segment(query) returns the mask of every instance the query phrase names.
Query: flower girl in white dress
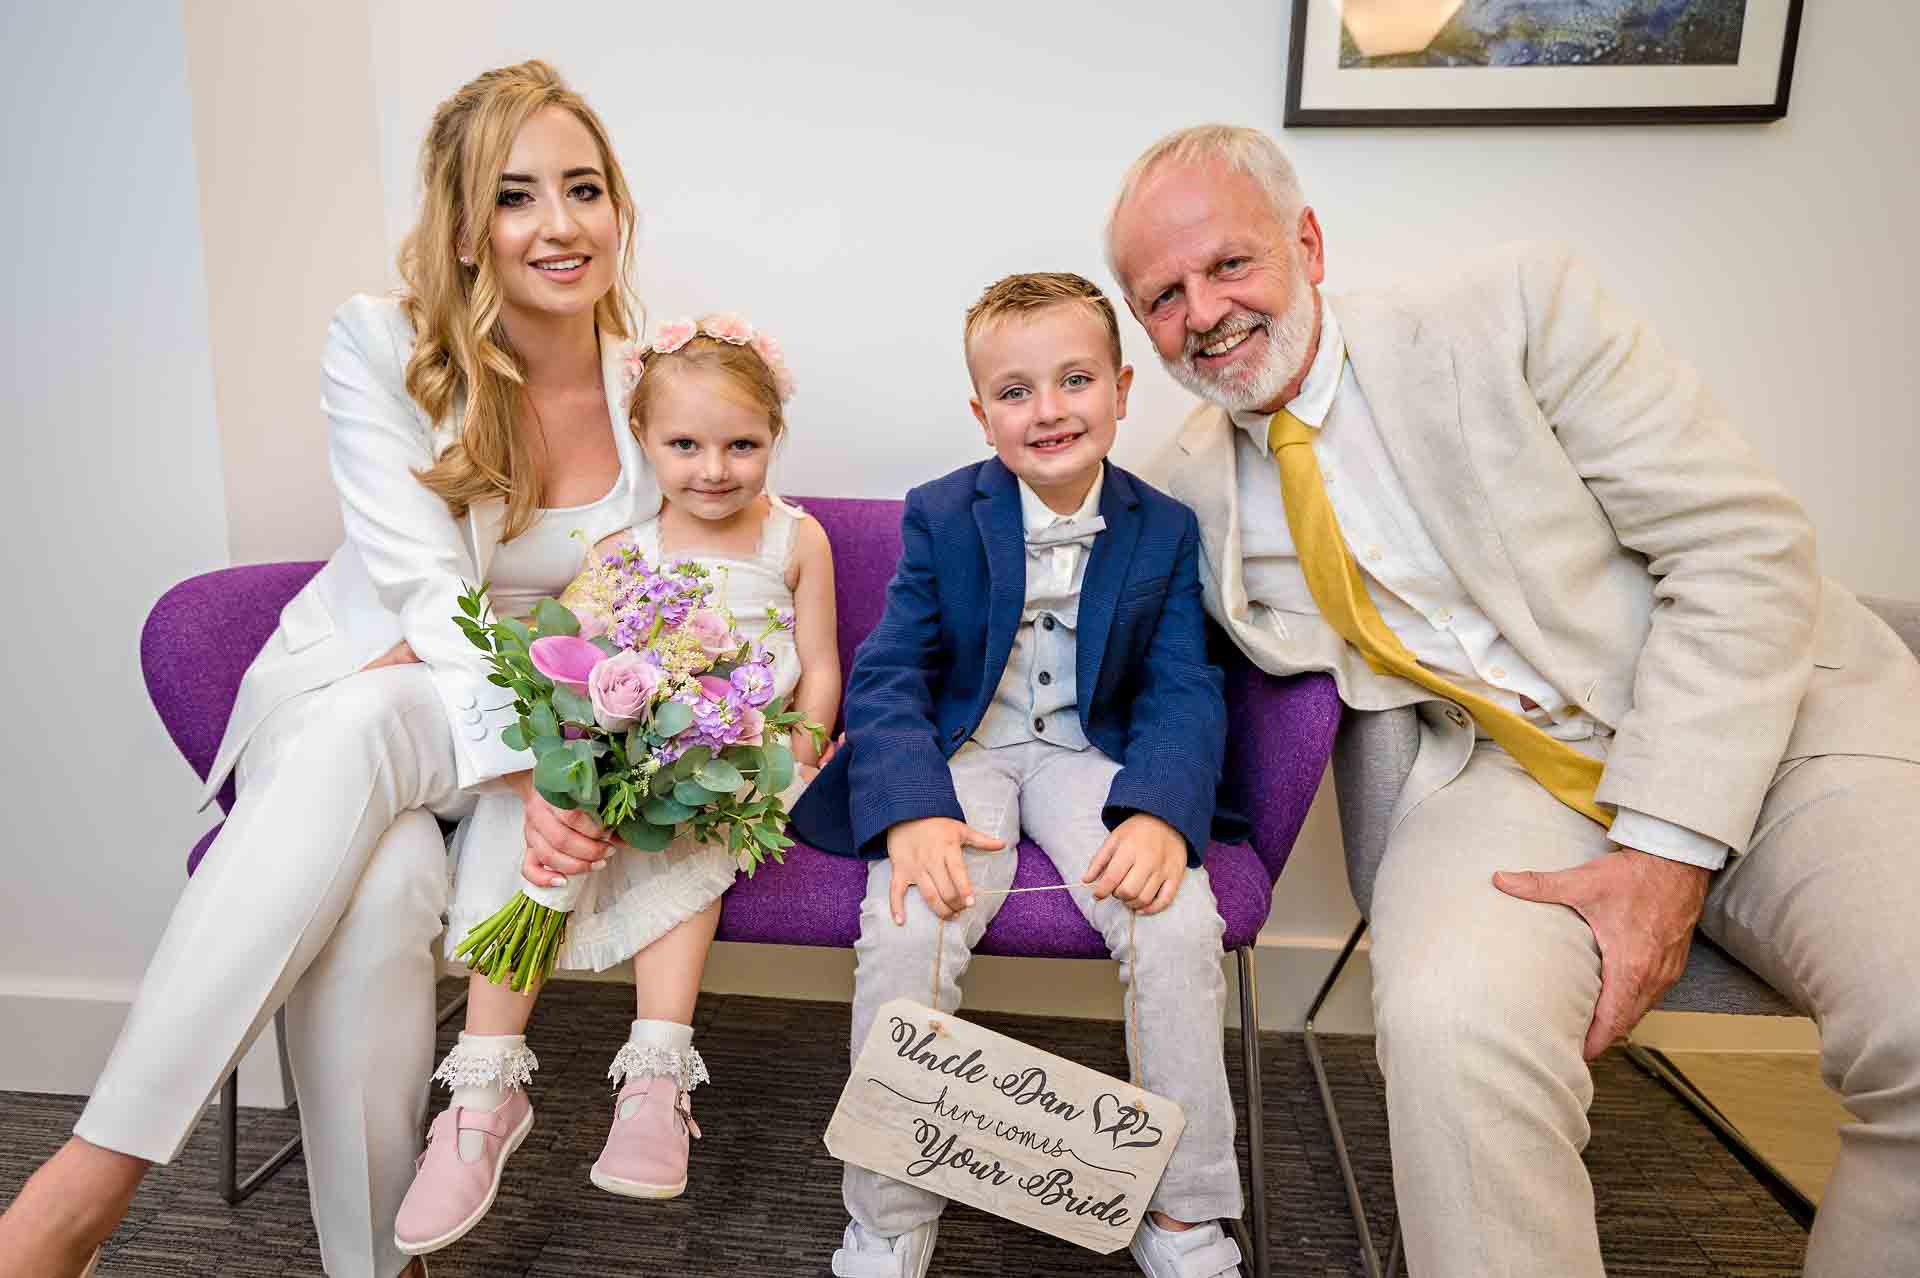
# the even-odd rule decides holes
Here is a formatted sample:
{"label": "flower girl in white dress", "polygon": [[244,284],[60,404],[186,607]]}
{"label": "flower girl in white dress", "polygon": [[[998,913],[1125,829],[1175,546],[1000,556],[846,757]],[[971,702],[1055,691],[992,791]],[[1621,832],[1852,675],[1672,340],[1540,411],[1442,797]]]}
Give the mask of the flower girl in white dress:
{"label": "flower girl in white dress", "polygon": [[[812,722],[833,724],[841,691],[831,549],[818,522],[766,490],[766,475],[792,385],[777,345],[734,315],[718,315],[666,325],[632,360],[629,422],[654,468],[664,499],[657,515],[596,545],[596,556],[630,543],[653,564],[692,559],[708,567],[743,633],[758,634],[757,619],[777,616],[789,624],[767,635],[776,695]],[[447,952],[529,883],[557,886],[573,875],[589,875],[589,888],[573,909],[556,967],[601,970],[632,959],[638,1007],[629,1037],[608,1069],[619,1089],[610,1136],[591,1173],[596,1186],[631,1197],[672,1198],[685,1188],[692,1119],[689,1094],[708,1074],[691,1038],[699,981],[737,861],[724,846],[699,844],[684,834],[660,853],[628,849],[584,812],[554,812],[556,837],[538,833],[519,795],[503,787],[484,793],[455,837],[455,874]],[[434,1076],[454,1089],[449,1107],[437,1117],[395,1230],[400,1249],[417,1254],[445,1247],[476,1225],[492,1204],[506,1160],[531,1128],[532,1111],[524,1090],[538,1064],[523,1035],[535,998],[473,975],[465,1031]],[[813,739],[801,732],[790,743],[804,779],[821,760]]]}

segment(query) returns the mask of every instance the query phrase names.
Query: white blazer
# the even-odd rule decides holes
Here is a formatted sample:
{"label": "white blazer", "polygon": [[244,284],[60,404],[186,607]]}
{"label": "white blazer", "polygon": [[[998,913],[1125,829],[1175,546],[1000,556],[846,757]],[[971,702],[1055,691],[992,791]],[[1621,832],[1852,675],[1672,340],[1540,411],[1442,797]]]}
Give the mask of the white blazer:
{"label": "white blazer", "polygon": [[[487,682],[484,659],[453,623],[459,592],[485,579],[504,519],[505,501],[480,502],[460,521],[415,477],[455,441],[462,412],[458,402],[442,422],[430,421],[405,390],[405,373],[414,335],[397,299],[358,295],[343,303],[331,320],[323,360],[322,407],[328,418],[330,468],[342,502],[346,539],[317,575],[282,609],[280,624],[243,678],[225,734],[202,793],[201,807],[212,800],[260,723],[286,699],[344,678],[404,638],[435,678],[456,747],[459,783],[464,787],[532,766],[530,753],[506,748],[498,734],[513,719],[510,696]],[[632,523],[658,509],[659,489],[626,422],[625,344],[601,338],[602,379]]]}

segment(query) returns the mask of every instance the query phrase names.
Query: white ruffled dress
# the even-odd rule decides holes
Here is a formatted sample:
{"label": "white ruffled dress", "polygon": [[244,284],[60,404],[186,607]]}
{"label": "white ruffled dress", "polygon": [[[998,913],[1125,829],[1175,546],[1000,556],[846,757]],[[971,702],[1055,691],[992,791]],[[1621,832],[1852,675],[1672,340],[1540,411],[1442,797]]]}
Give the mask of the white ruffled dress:
{"label": "white ruffled dress", "polygon": [[[621,847],[608,856],[607,869],[588,875],[588,885],[569,919],[565,941],[556,961],[557,968],[602,971],[619,964],[717,900],[733,883],[738,863],[723,846],[702,845],[683,833],[664,851],[650,852]],[[471,929],[497,912],[522,888],[520,868],[524,852],[524,807],[518,796],[501,785],[482,789],[473,810],[453,836],[454,869],[445,952],[448,958]],[[802,511],[774,496],[752,558],[675,553],[674,561],[695,560],[712,569],[721,583],[721,597],[746,635],[758,635],[769,607],[790,612],[795,604],[785,578]],[[789,696],[800,677],[800,665],[790,629],[769,635],[765,645],[774,653],[775,697]],[[658,516],[631,529],[634,545],[654,563],[662,558]],[[797,778],[784,796],[789,808],[805,784]]]}

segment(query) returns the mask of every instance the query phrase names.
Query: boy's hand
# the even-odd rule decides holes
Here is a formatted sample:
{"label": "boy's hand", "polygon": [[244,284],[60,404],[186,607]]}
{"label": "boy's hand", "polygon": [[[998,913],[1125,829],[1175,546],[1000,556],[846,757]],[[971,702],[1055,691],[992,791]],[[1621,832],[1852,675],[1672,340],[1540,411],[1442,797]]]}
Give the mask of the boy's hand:
{"label": "boy's hand", "polygon": [[887,829],[887,852],[892,865],[890,909],[895,925],[905,925],[905,894],[909,885],[917,885],[929,908],[941,919],[949,918],[975,903],[962,851],[965,846],[988,852],[1003,850],[1005,842],[980,832],[961,822],[940,816],[902,822]]}
{"label": "boy's hand", "polygon": [[1144,914],[1158,913],[1173,902],[1186,868],[1187,850],[1184,838],[1162,819],[1147,813],[1135,812],[1110,833],[1091,862],[1082,882],[1091,884],[1096,900],[1112,895],[1132,909]]}

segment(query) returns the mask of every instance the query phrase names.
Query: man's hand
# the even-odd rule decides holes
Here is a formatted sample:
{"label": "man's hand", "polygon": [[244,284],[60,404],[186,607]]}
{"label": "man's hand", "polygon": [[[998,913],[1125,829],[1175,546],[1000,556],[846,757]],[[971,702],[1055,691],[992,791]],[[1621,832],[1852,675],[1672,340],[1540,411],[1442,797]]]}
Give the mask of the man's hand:
{"label": "man's hand", "polygon": [[905,894],[910,884],[919,886],[923,899],[939,918],[946,919],[975,904],[961,849],[971,847],[984,851],[999,851],[1005,847],[1004,841],[979,832],[962,822],[940,816],[901,822],[887,829],[887,852],[892,865],[890,909],[895,925],[905,925]]}
{"label": "man's hand", "polygon": [[1184,838],[1161,818],[1137,811],[1112,830],[1093,858],[1081,882],[1091,884],[1095,900],[1115,895],[1125,906],[1144,914],[1155,914],[1173,902],[1186,868],[1187,848]]}
{"label": "man's hand", "polygon": [[506,775],[502,779],[522,798],[525,811],[523,834],[526,843],[521,873],[529,883],[557,887],[564,884],[566,876],[602,869],[607,856],[618,844],[590,811],[565,810],[554,807],[533,787],[531,770]]}
{"label": "man's hand", "polygon": [[1523,900],[1563,905],[1575,910],[1591,928],[1601,954],[1601,988],[1584,1046],[1585,1059],[1594,1060],[1616,1039],[1628,1033],[1678,979],[1685,967],[1692,933],[1705,905],[1710,876],[1709,870],[1616,845],[1609,853],[1574,869],[1555,872],[1496,872],[1492,881],[1498,889]]}

